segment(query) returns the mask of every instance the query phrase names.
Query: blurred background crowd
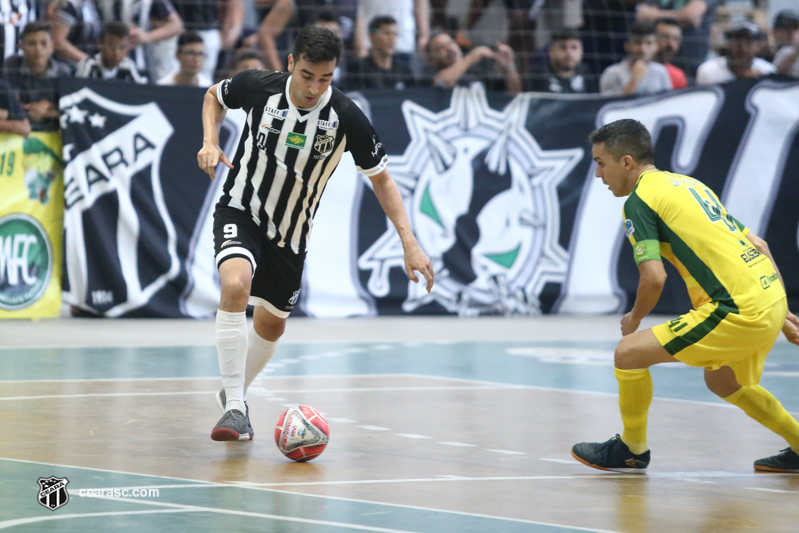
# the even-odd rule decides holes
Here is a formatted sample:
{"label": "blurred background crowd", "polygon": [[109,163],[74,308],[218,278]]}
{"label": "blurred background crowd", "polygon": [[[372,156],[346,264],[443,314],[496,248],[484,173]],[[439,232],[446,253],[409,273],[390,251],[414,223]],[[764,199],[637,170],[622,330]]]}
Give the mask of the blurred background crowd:
{"label": "blurred background crowd", "polygon": [[57,78],[65,76],[117,80],[131,83],[206,87],[247,68],[284,70],[296,31],[309,24],[322,24],[339,33],[347,50],[335,74],[334,85],[345,91],[373,89],[398,90],[416,86],[449,88],[460,85],[482,84],[486,90],[562,93],[645,94],[774,74],[799,78],[799,13],[797,0],[595,0],[4,0],[0,1],[1,31],[0,130],[26,135],[32,130],[55,130],[59,125]]}

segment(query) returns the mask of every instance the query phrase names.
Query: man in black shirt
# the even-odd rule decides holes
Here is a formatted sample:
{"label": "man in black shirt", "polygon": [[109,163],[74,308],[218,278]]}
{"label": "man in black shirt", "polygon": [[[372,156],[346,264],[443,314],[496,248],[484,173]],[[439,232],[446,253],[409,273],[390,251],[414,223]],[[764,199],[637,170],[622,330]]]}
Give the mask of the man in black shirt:
{"label": "man in black shirt", "polygon": [[413,75],[408,67],[395,59],[395,47],[398,33],[396,20],[390,16],[378,16],[371,20],[368,28],[370,41],[372,46],[369,55],[354,63],[345,77],[347,90],[378,89],[402,89],[414,84]]}
{"label": "man in black shirt", "polygon": [[[245,402],[245,390],[271,358],[285,327],[285,320],[298,301],[303,268],[314,216],[326,183],[346,150],[351,152],[359,171],[370,178],[377,199],[394,225],[403,243],[406,275],[417,282],[416,270],[426,278],[428,293],[433,285],[433,267],[413,235],[400,193],[387,170],[388,160],[383,146],[363,112],[340,91],[330,86],[343,46],[341,39],[328,29],[316,24],[301,29],[288,60],[288,73],[247,70],[208,88],[203,104],[203,146],[198,155],[198,165],[214,179],[218,162],[231,168],[214,214],[214,243],[221,284],[220,304],[216,319],[216,339],[223,388],[217,395],[217,403],[225,412],[210,435],[214,441],[248,440],[254,437]],[[243,108],[249,117],[232,165],[219,147],[218,129],[228,108]],[[255,305],[252,328],[248,330],[245,312],[249,302]]]}
{"label": "man in black shirt", "polygon": [[38,21],[29,24],[22,30],[20,46],[23,52],[23,56],[12,56],[6,60],[3,69],[3,76],[13,88],[19,91],[20,103],[27,113],[34,131],[54,131],[59,129],[58,78],[71,76],[71,67],[52,58],[54,49],[50,23]]}
{"label": "man in black shirt", "polygon": [[586,76],[582,64],[583,48],[578,32],[573,29],[565,28],[553,33],[551,40],[545,54],[536,54],[532,62],[529,75],[525,89],[529,91],[560,93],[582,93],[597,92],[596,84]]}

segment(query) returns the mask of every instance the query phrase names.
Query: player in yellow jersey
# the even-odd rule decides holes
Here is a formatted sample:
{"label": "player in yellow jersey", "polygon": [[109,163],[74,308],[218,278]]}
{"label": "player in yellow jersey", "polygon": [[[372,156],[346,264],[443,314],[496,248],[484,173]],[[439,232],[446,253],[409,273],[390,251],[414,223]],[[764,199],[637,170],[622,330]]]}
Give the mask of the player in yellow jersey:
{"label": "player in yellow jersey", "polygon": [[[572,448],[572,455],[585,465],[604,470],[643,473],[651,460],[646,435],[648,410],[654,393],[648,367],[659,363],[678,362],[705,369],[705,382],[710,390],[786,440],[790,446],[777,455],[754,461],[755,470],[799,473],[799,424],[768,391],[758,385],[766,357],[782,329],[788,341],[799,345],[799,320],[788,311],[783,281],[766,243],[727,213],[714,192],[694,178],[657,170],[653,163],[653,148],[650,134],[641,123],[626,118],[604,126],[590,135],[597,175],[616,197],[629,196],[624,205],[624,223],[640,276],[634,308],[621,319],[622,338],[615,352],[615,372],[619,385],[619,402],[624,432],[603,443],[579,443]],[[661,294],[666,278],[662,257],[672,262],[684,279],[694,308],[679,318],[644,331],[636,331],[642,319],[653,309]]]}

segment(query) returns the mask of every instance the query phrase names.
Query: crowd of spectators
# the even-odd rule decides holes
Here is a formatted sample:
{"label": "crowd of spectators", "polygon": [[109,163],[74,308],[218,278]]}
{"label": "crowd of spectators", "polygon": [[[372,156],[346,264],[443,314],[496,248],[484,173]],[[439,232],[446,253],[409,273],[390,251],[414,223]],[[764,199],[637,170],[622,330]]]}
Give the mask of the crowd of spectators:
{"label": "crowd of spectators", "polygon": [[311,23],[331,27],[345,42],[346,50],[333,81],[342,90],[398,90],[424,86],[446,88],[479,84],[488,90],[619,95],[648,94],[699,85],[774,74],[799,78],[799,12],[788,10],[777,13],[768,31],[750,20],[735,21],[726,28],[723,50],[711,50],[711,29],[721,0],[581,0],[581,25],[551,27],[545,34],[549,41],[536,48],[535,37],[547,0],[503,0],[507,24],[502,42],[480,43],[474,36],[491,0],[469,0],[468,10],[460,21],[447,16],[447,0],[6,0],[0,3],[3,36],[0,40],[0,130],[18,133],[59,128],[58,78],[71,77],[203,87],[248,68],[283,70],[297,29]]}

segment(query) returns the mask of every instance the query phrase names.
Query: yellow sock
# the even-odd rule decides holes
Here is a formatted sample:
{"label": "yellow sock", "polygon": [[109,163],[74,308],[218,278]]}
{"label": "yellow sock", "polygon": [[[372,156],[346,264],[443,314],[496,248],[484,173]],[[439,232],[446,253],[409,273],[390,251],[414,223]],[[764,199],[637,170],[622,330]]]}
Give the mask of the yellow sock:
{"label": "yellow sock", "polygon": [[749,416],[767,428],[778,434],[786,440],[794,452],[799,453],[799,424],[772,394],[760,385],[743,387],[731,395],[722,399],[742,409]]}
{"label": "yellow sock", "polygon": [[646,452],[648,448],[646,433],[648,417],[648,410],[650,406],[653,394],[653,387],[650,373],[648,369],[626,370],[615,368],[615,375],[619,384],[619,405],[624,429],[621,439],[629,448],[636,455]]}

